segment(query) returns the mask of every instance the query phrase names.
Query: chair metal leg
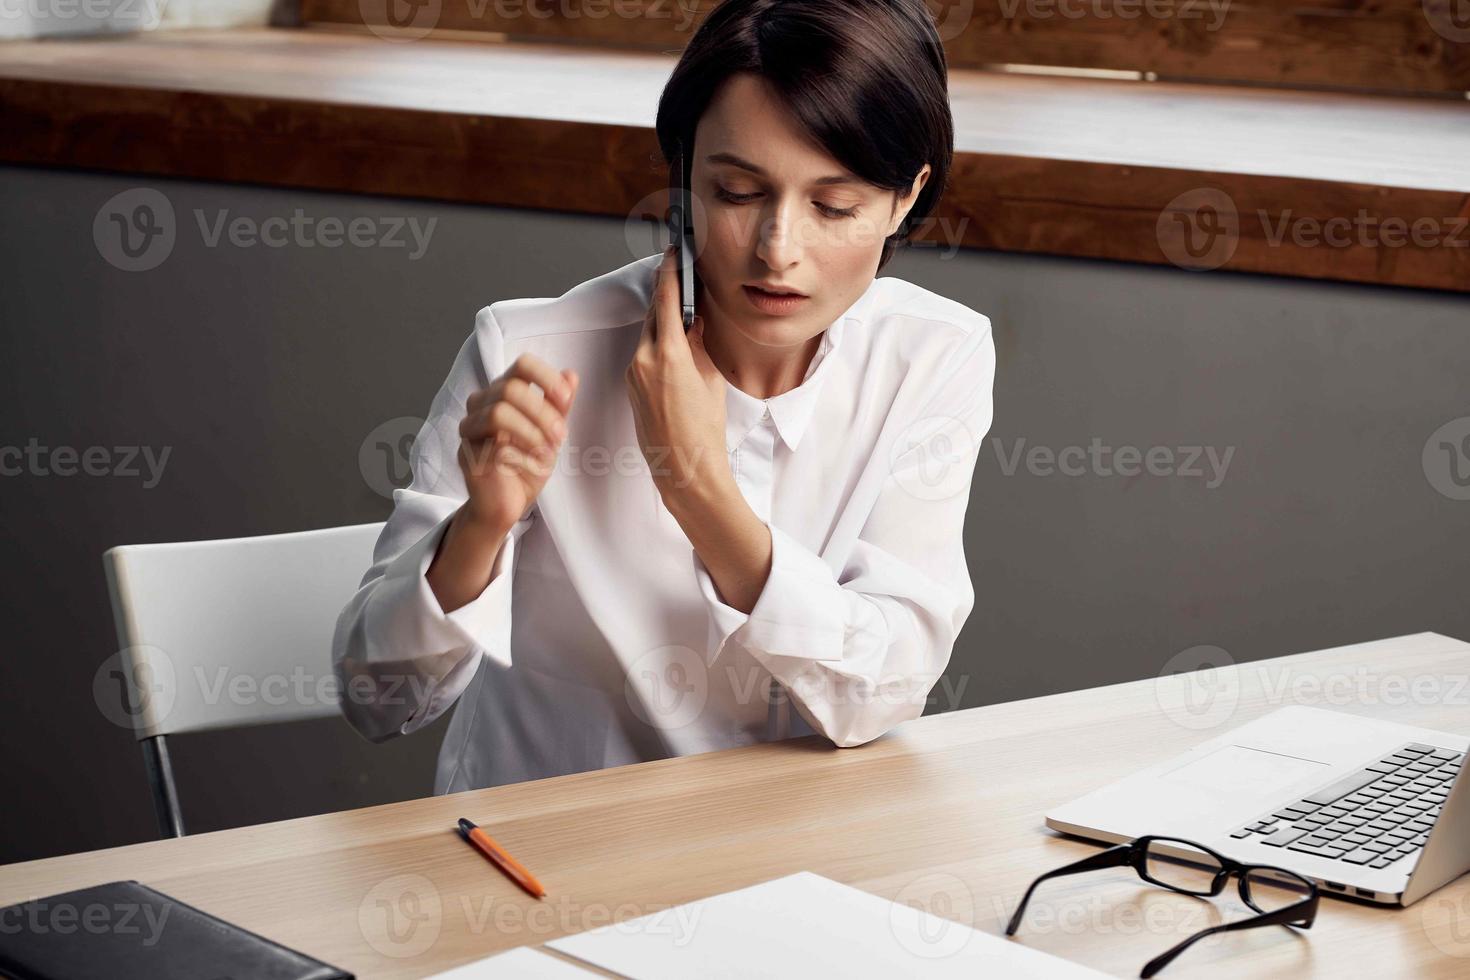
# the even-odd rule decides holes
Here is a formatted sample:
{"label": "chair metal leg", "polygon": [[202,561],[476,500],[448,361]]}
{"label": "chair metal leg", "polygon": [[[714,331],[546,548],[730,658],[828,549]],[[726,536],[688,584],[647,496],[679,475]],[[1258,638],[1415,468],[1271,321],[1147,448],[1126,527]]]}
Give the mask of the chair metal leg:
{"label": "chair metal leg", "polygon": [[164,736],[160,735],[144,739],[141,743],[155,809],[159,823],[161,837],[184,837],[185,832],[172,769]]}

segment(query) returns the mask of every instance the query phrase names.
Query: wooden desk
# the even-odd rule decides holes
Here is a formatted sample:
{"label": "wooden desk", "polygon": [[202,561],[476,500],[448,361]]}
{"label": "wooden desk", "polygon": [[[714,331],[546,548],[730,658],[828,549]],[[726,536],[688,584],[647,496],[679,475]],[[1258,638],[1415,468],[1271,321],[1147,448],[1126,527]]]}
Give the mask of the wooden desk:
{"label": "wooden desk", "polygon": [[[835,749],[808,738],[0,867],[0,905],[128,876],[368,978],[416,978],[511,947],[532,944],[806,868],[888,898],[928,903],[930,910],[997,935],[1031,877],[1094,849],[1044,829],[1043,814],[1057,804],[1285,704],[1304,703],[1470,734],[1470,644],[1429,633],[1223,668],[1220,690],[1238,701],[1218,727],[1196,730],[1170,720],[1179,675],[927,717],[857,749]],[[1449,978],[1470,975],[1470,875],[1403,911],[1327,899],[1310,932],[1267,929],[1206,939],[1168,967],[1169,978],[1280,976]],[[1162,891],[1118,870],[1053,882],[1034,899],[1020,938],[1031,945],[1127,977],[1186,934],[1232,913],[1234,902],[1210,903]],[[460,815],[474,819],[540,876],[551,894],[538,904],[461,843],[452,828]],[[384,908],[396,907],[417,920],[399,919],[399,942],[388,934]]]}

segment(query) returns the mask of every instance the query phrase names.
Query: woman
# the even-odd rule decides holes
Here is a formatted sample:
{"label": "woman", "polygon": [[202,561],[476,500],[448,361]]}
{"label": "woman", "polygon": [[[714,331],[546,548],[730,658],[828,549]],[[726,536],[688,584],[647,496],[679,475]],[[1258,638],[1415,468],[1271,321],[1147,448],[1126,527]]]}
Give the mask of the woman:
{"label": "woman", "polygon": [[420,729],[460,700],[440,753],[436,794],[818,732],[840,747],[859,745],[920,714],[974,602],[961,536],[977,448],[990,425],[994,350],[985,316],[902,280],[874,276],[934,205],[947,177],[953,142],[943,50],[923,0],[725,0],[693,36],[661,96],[656,129],[666,160],[679,140],[690,150],[691,189],[704,210],[695,235],[698,323],[685,334],[669,255],[645,257],[551,299],[502,300],[481,310],[413,448],[413,484],[399,493],[362,587],[340,617],[333,648],[347,719],[373,741]]}

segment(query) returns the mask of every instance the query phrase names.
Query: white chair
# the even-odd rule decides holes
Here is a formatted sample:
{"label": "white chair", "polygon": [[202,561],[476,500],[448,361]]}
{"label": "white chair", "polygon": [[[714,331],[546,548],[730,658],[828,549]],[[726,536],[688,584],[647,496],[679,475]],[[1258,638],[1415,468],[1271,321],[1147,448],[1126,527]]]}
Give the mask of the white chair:
{"label": "white chair", "polygon": [[332,716],[339,712],[331,661],[331,644],[337,618],[369,568],[382,523],[209,541],[122,546],[105,551],[104,561],[121,650],[114,669],[127,692],[125,712],[141,744],[163,837],[183,837],[185,832],[166,743],[168,735]]}

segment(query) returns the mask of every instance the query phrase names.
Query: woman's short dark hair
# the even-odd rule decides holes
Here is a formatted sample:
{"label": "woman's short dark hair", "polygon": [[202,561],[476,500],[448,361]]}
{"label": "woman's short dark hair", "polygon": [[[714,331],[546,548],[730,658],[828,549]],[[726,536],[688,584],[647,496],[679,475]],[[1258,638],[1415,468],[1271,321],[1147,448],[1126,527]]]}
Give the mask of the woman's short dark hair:
{"label": "woman's short dark hair", "polygon": [[722,84],[736,73],[747,72],[761,77],[773,87],[799,124],[826,152],[859,178],[884,189],[906,194],[926,162],[932,172],[902,224],[884,243],[879,269],[888,262],[895,250],[932,211],[947,184],[953,153],[953,123],[949,105],[946,57],[932,17],[923,0],[725,0],[706,17],[683,52],[659,100],[656,133],[666,162],[672,162],[678,141],[691,149],[697,124]]}

